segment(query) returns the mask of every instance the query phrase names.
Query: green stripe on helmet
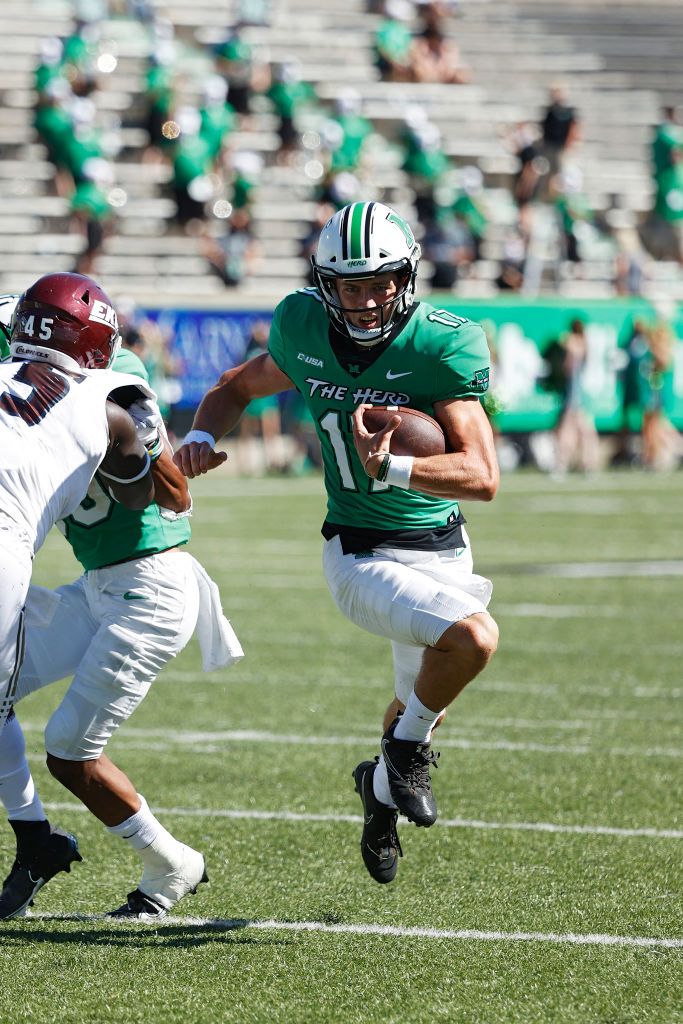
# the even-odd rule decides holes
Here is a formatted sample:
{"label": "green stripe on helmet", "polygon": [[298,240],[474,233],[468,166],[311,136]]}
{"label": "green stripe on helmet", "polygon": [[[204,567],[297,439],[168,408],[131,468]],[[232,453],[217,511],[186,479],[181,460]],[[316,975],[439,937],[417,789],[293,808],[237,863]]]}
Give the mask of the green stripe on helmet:
{"label": "green stripe on helmet", "polygon": [[362,252],[362,227],[367,204],[363,203],[356,203],[352,210],[350,228],[350,259],[360,259],[367,255]]}

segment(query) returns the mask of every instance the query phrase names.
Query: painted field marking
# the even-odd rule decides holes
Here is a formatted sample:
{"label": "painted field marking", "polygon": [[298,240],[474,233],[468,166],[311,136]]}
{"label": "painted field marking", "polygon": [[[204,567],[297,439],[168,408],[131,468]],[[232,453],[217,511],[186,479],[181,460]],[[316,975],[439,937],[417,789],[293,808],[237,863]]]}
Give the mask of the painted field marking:
{"label": "painted field marking", "polygon": [[[575,825],[540,822],[501,822],[459,818],[447,819],[438,819],[436,824],[442,828],[504,831],[521,831],[560,834],[600,835],[628,838],[683,839],[683,829],[628,828],[594,825]],[[344,823],[359,825],[363,823],[363,815],[307,813],[284,811],[264,811],[256,810],[165,807],[153,807],[153,813],[192,818],[219,818],[233,820],[278,821],[288,823]],[[87,813],[85,805],[68,802],[51,802],[44,805],[50,810],[63,810]]]}
{"label": "painted field marking", "polygon": [[105,920],[114,927],[151,926],[155,928],[174,927],[201,928],[230,931],[249,929],[263,931],[319,932],[332,934],[373,935],[388,937],[470,941],[523,942],[602,946],[683,948],[683,938],[627,936],[599,934],[488,931],[472,929],[444,929],[368,924],[339,924],[316,921],[292,921],[180,917],[172,916],[144,921],[107,919],[104,915],[75,915],[33,914],[29,912],[23,920],[29,923],[33,920],[56,920],[80,922],[101,922]]}
{"label": "painted field marking", "polygon": [[[357,735],[322,735],[277,733],[259,730],[222,730],[218,731],[145,729],[130,726],[116,737],[117,745],[129,750],[146,749],[160,752],[169,751],[175,743],[185,747],[184,753],[202,756],[208,753],[222,753],[228,743],[258,743],[282,745],[327,747],[332,746],[361,746],[377,742],[377,734]],[[683,747],[593,747],[587,743],[567,744],[471,739],[460,737],[439,737],[435,742],[440,748],[473,751],[499,751],[523,753],[566,754],[573,756],[605,756],[683,759]],[[22,723],[23,731],[30,732],[39,730],[31,723]]]}

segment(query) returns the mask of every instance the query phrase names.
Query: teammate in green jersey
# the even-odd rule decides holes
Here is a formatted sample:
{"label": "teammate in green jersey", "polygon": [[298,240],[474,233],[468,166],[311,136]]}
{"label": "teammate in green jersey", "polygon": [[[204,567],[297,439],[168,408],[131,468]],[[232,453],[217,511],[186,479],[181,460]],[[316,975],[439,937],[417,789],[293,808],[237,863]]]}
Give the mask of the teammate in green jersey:
{"label": "teammate in green jersey", "polygon": [[[217,590],[199,564],[182,549],[189,539],[191,501],[185,478],[174,465],[157,405],[133,387],[134,394],[118,394],[136,421],[140,439],[163,444],[153,469],[157,502],[137,513],[112,500],[106,480],[97,473],[78,510],[64,521],[61,528],[86,572],[78,579],[53,591],[31,586],[27,601],[26,653],[17,688],[17,702],[31,692],[70,675],[74,678],[45,729],[48,768],[113,833],[139,853],[143,870],[141,881],[114,916],[130,918],[159,918],[206,877],[203,855],[175,839],[158,821],[129,778],[103,752],[108,739],[141,702],[161,669],[187,645],[199,618],[220,623],[213,651],[203,652],[205,669],[229,664],[242,651],[221,611]],[[56,872],[51,829],[27,765],[23,734],[15,714],[0,735],[0,795],[17,838],[17,857],[0,894],[0,920],[20,915],[37,890],[28,880],[48,881]],[[121,349],[113,368],[147,380],[146,369],[133,351]],[[17,296],[0,296],[0,323],[9,327]]]}
{"label": "teammate in green jersey", "polygon": [[[479,399],[488,388],[489,354],[483,330],[470,321],[413,299],[420,249],[407,222],[383,204],[362,201],[339,210],[322,230],[313,265],[315,287],[288,295],[275,310],[267,353],[227,372],[201,401],[190,434],[173,458],[190,478],[218,466],[226,455],[215,451],[215,441],[231,429],[251,399],[296,386],[313,414],[322,448],[327,499],[323,561],[326,579],[338,608],[355,624],[392,641],[396,693],[386,712],[380,757],[360,763],[352,773],[365,810],[361,850],[367,870],[378,883],[393,880],[401,851],[396,829],[398,811],[420,826],[431,826],[437,817],[429,770],[437,755],[430,750],[431,732],[457,694],[484,668],[497,647],[498,630],[487,610],[492,584],[474,573],[459,500],[491,501],[499,484],[493,435]],[[423,458],[389,455],[390,436],[400,421],[400,406],[415,408],[437,417],[447,435],[449,453]],[[372,434],[364,428],[363,414],[368,405],[396,405],[399,411],[382,431]]]}

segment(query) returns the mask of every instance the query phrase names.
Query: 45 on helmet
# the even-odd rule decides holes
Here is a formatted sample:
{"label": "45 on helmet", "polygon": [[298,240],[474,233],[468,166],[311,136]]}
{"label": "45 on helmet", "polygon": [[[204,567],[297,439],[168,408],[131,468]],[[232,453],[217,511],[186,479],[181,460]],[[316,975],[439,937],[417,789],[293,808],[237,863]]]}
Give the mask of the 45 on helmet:
{"label": "45 on helmet", "polygon": [[82,369],[104,369],[111,365],[120,343],[117,317],[110,299],[98,284],[89,277],[73,273],[55,273],[44,276],[31,285],[20,298],[14,314],[10,345],[11,355],[16,358],[44,361],[68,370],[75,371]]}
{"label": "45 on helmet", "polygon": [[[421,251],[407,222],[389,207],[375,202],[358,202],[346,206],[333,215],[321,232],[316,253],[311,259],[314,279],[329,317],[335,326],[359,344],[369,346],[377,344],[406,316],[414,300],[415,282]],[[378,305],[379,325],[365,329],[349,321],[348,315],[366,312],[364,308],[353,309],[341,303],[336,283],[342,280],[367,281],[388,274],[395,275],[397,290],[387,302]]]}

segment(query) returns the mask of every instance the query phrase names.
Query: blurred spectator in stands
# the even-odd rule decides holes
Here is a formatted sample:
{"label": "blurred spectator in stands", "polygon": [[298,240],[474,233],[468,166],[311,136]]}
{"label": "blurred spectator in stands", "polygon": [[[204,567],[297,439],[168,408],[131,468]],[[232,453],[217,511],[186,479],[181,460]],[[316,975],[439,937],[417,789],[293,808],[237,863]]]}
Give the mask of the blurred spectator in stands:
{"label": "blurred spectator in stands", "polygon": [[179,382],[180,364],[171,351],[169,338],[161,329],[158,323],[142,314],[131,299],[123,297],[117,303],[122,347],[130,349],[136,353],[144,364],[148,374],[150,385],[156,393],[159,407],[164,420],[168,423],[171,412],[171,407],[179,401],[182,394],[182,388]]}
{"label": "blurred spectator in stands", "polygon": [[458,171],[459,190],[452,204],[452,210],[458,220],[465,224],[472,238],[474,253],[473,259],[477,262],[481,257],[481,247],[488,224],[489,218],[485,200],[483,175],[479,167],[472,165],[466,165]]}
{"label": "blurred spectator in stands", "polygon": [[175,103],[175,45],[171,40],[160,41],[149,57],[143,93],[146,110],[144,126],[149,138],[149,143],[142,160],[157,161],[170,156],[176,137],[169,128]]}
{"label": "blurred spectator in stands", "polygon": [[349,88],[342,91],[335,101],[333,116],[321,126],[321,134],[330,153],[330,169],[334,172],[341,170],[354,171],[360,164],[364,145],[373,131],[372,123],[362,115],[360,94],[354,89]]}
{"label": "blurred spectator in stands", "polygon": [[57,194],[64,197],[70,195],[73,190],[73,179],[68,167],[67,152],[73,132],[73,120],[65,105],[72,95],[69,84],[64,78],[53,77],[39,94],[34,117],[34,127],[41,141],[46,147],[49,159],[56,167],[55,186]]}
{"label": "blurred spectator in stands", "polygon": [[588,359],[588,341],[584,322],[578,318],[571,321],[570,328],[560,342],[563,353],[562,367],[563,387],[563,403],[556,431],[556,455],[554,473],[559,476],[564,475],[571,467],[585,473],[597,470],[599,453],[598,438],[590,401],[585,385],[586,368]]}
{"label": "blurred spectator in stands", "polygon": [[250,207],[252,203],[254,191],[258,186],[263,169],[263,159],[260,154],[249,150],[241,149],[230,154],[225,161],[225,167],[227,174],[226,183],[229,193],[231,206],[235,209]]}
{"label": "blurred spectator in stands", "polygon": [[300,127],[297,122],[305,108],[315,107],[318,102],[315,90],[310,83],[303,81],[301,62],[297,59],[289,59],[275,65],[272,69],[272,79],[267,94],[279,119],[278,131],[280,139],[280,146],[277,156],[278,163],[290,163],[298,148],[300,140]]}
{"label": "blurred spectator in stands", "polygon": [[495,282],[499,290],[519,292],[523,287],[525,279],[525,273],[529,236],[524,224],[520,221],[506,232],[503,243],[503,250],[498,275]]}
{"label": "blurred spectator in stands", "polygon": [[655,191],[654,207],[641,229],[641,237],[648,250],[657,259],[683,262],[683,133],[682,114],[680,108],[666,107],[662,122],[656,130],[652,145],[652,157]]}
{"label": "blurred spectator in stands", "polygon": [[63,41],[62,63],[64,74],[70,83],[75,95],[86,96],[91,94],[96,88],[96,68],[97,46],[100,36],[100,28],[97,20],[91,20],[77,19],[73,30]]}
{"label": "blurred spectator in stands", "polygon": [[635,296],[642,295],[645,281],[645,266],[647,258],[636,229],[636,218],[632,211],[624,208],[620,197],[612,195],[610,207],[604,214],[604,224],[614,243],[614,274],[613,281],[616,295]]}
{"label": "blurred spectator in stands", "polygon": [[463,269],[470,266],[474,258],[474,242],[466,224],[455,216],[451,207],[438,207],[433,215],[424,222],[424,234],[421,240],[423,256],[432,266],[432,272],[428,282],[432,290],[452,290],[461,276]]}
{"label": "blurred spectator in stands", "polygon": [[109,202],[108,193],[114,182],[114,170],[109,162],[99,157],[94,157],[85,161],[83,168],[83,176],[76,186],[70,204],[72,226],[85,236],[85,247],[77,259],[74,268],[75,272],[89,276],[96,274],[96,260],[102,250],[105,238],[114,228],[114,211]]}
{"label": "blurred spectator in stands", "polygon": [[374,62],[381,78],[386,81],[404,82],[413,80],[412,58],[413,54],[413,37],[408,23],[413,15],[411,4],[406,0],[384,0],[381,12],[384,16],[376,29],[373,42]]}
{"label": "blurred spectator in stands", "polygon": [[244,38],[241,26],[238,22],[229,36],[215,47],[216,70],[226,81],[231,105],[242,119],[249,115],[252,95],[256,87],[256,69],[251,46]]}
{"label": "blurred spectator in stands", "polygon": [[325,201],[319,201],[316,207],[315,218],[310,224],[306,233],[300,242],[300,256],[306,260],[306,283],[310,286],[314,285],[312,266],[309,258],[316,253],[321,231],[328,221],[334,214],[339,207],[332,203]]}
{"label": "blurred spectator in stands", "polygon": [[668,408],[672,400],[673,390],[674,336],[668,324],[660,321],[647,331],[648,351],[640,362],[641,402],[643,410],[642,431],[642,463],[645,468],[656,470],[672,469],[677,463],[681,452],[681,437],[669,419]]}
{"label": "blurred spectator in stands", "polygon": [[580,263],[582,258],[580,237],[585,226],[593,224],[594,215],[583,187],[583,174],[577,166],[568,166],[552,179],[551,188],[562,234],[562,258],[572,263]]}
{"label": "blurred spectator in stands", "polygon": [[517,123],[504,139],[505,147],[519,160],[519,165],[514,177],[512,189],[513,198],[520,208],[534,200],[537,196],[541,179],[548,174],[549,163],[543,152],[541,133],[539,127],[530,122],[524,121]]}
{"label": "blurred spectator in stands", "polygon": [[[412,80],[425,83],[462,84],[471,81],[471,69],[461,62],[459,49],[455,41],[447,37],[441,26],[438,16],[428,19],[424,28],[414,38],[411,50],[411,58]],[[435,10],[432,6],[429,10]]]}
{"label": "blurred spectator in stands", "polygon": [[434,191],[451,167],[450,162],[442,147],[441,133],[436,125],[420,116],[417,109],[409,109],[401,134],[401,141],[404,147],[403,169],[409,177],[410,184],[415,194],[415,206],[418,218],[422,223],[434,218],[435,206]]}
{"label": "blurred spectator in stands", "polygon": [[[240,470],[244,472],[257,472],[264,468],[268,472],[282,472],[286,465],[286,460],[283,443],[280,404],[277,394],[253,400],[245,409],[237,429],[237,458]],[[260,320],[253,323],[243,361],[249,360],[267,351],[270,325],[267,321]]]}
{"label": "blurred spectator in stands", "polygon": [[203,219],[206,203],[213,193],[213,187],[209,176],[213,165],[210,145],[200,133],[201,121],[199,112],[195,107],[186,106],[178,110],[174,117],[180,133],[173,152],[173,170],[172,187],[176,205],[176,221],[183,226],[187,226],[191,221]]}
{"label": "blurred spectator in stands", "polygon": [[337,172],[329,172],[323,179],[319,187],[317,197],[319,202],[331,204],[337,210],[350,203],[359,200],[362,192],[360,181],[356,175],[348,171],[341,171]]}
{"label": "blurred spectator in stands", "polygon": [[568,103],[568,90],[564,84],[556,83],[550,87],[549,103],[546,108],[541,124],[543,152],[549,163],[549,172],[551,176],[556,174],[560,168],[563,155],[578,137],[578,119],[575,109]]}
{"label": "blurred spectator in stands", "polygon": [[254,237],[250,212],[247,207],[234,209],[217,236],[206,230],[202,238],[202,249],[211,269],[223,282],[226,287],[236,287],[249,275],[258,256],[259,250]]}
{"label": "blurred spectator in stands", "polygon": [[621,397],[622,420],[615,439],[615,448],[609,464],[616,467],[635,465],[638,460],[635,448],[635,436],[642,423],[642,407],[641,364],[648,352],[648,327],[640,318],[634,318],[630,326],[626,344],[619,350],[622,360],[616,371]]}
{"label": "blurred spectator in stands", "polygon": [[49,84],[56,78],[65,79],[64,66],[62,61],[63,51],[62,41],[57,37],[48,37],[40,41],[40,59],[34,73],[34,85],[39,98],[44,94]]}
{"label": "blurred spectator in stands", "polygon": [[230,134],[236,127],[237,118],[235,110],[228,101],[228,88],[226,80],[220,75],[212,74],[202,82],[203,104],[200,110],[200,134],[208,145],[210,156],[213,162],[217,161],[224,145]]}
{"label": "blurred spectator in stands", "polygon": [[656,127],[652,143],[652,160],[654,176],[656,182],[661,174],[669,170],[675,165],[683,161],[683,111],[680,107],[668,106],[663,109],[663,117],[661,123]]}

